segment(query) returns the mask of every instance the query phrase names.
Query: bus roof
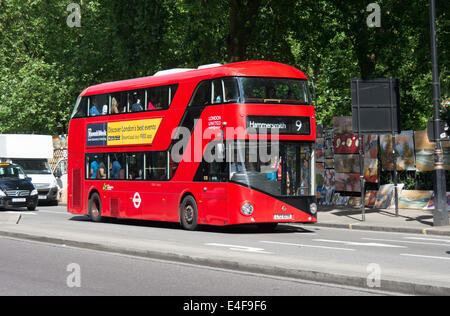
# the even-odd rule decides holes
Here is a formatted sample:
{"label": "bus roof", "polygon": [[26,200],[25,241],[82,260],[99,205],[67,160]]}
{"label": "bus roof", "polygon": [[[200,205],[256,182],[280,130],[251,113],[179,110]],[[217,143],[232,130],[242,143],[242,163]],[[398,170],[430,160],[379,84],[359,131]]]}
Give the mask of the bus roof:
{"label": "bus roof", "polygon": [[82,92],[79,96],[84,96],[115,92],[125,90],[133,90],[155,85],[165,85],[178,83],[182,80],[186,80],[196,78],[203,80],[218,77],[238,76],[259,77],[274,77],[287,78],[308,79],[303,72],[291,66],[279,63],[266,61],[246,61],[217,66],[216,64],[209,67],[198,69],[183,69],[183,71],[168,71],[167,74],[159,74],[156,76],[152,76],[127,80],[105,83],[89,87]]}

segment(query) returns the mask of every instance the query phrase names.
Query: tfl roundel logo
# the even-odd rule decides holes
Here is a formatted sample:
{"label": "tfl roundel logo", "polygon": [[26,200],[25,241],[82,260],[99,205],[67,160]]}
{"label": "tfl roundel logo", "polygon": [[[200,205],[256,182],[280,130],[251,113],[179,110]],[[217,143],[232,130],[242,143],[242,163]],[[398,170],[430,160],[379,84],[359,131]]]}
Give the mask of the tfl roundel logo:
{"label": "tfl roundel logo", "polygon": [[132,200],[135,208],[139,208],[141,204],[142,201],[140,196],[138,192],[137,191],[134,195]]}

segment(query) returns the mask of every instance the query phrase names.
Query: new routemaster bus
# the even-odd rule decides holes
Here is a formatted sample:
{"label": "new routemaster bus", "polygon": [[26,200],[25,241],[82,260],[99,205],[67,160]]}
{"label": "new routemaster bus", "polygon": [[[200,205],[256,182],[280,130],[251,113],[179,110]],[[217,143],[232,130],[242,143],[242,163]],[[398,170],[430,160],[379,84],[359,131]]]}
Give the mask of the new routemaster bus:
{"label": "new routemaster bus", "polygon": [[262,61],[250,61],[223,65],[215,64],[202,66],[197,69],[174,69],[161,71],[150,77],[101,84],[87,88],[78,96],[69,127],[68,182],[68,211],[73,214],[86,214],[95,222],[107,217],[179,222],[184,229],[195,230],[200,225],[215,225],[256,224],[263,229],[274,229],[278,223],[301,222],[317,222],[317,208],[315,198],[314,167],[314,146],[316,131],[315,114],[307,77],[300,70],[284,64]]}

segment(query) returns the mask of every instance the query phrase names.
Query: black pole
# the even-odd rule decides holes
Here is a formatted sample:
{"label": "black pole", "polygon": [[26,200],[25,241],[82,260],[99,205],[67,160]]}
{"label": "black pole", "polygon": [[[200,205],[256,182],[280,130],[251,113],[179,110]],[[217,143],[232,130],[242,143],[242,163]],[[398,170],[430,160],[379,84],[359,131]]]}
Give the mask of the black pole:
{"label": "black pole", "polygon": [[394,198],[395,214],[397,218],[399,216],[398,201],[398,188],[397,165],[397,159],[396,140],[394,122],[394,116],[393,93],[393,78],[389,78],[390,103],[391,115],[391,122],[392,138],[393,160],[393,171],[394,193]]}
{"label": "black pole", "polygon": [[443,163],[443,153],[440,138],[440,115],[439,111],[440,103],[440,88],[438,64],[438,57],[436,41],[436,15],[435,0],[430,0],[430,19],[431,41],[432,65],[433,104],[434,108],[434,133],[436,136],[435,149],[434,158],[435,156],[434,167],[434,180],[435,202],[434,220],[433,222],[434,226],[442,226],[449,225],[449,217],[447,209],[446,192],[446,184],[445,173]]}
{"label": "black pole", "polygon": [[357,79],[356,84],[356,95],[358,111],[358,116],[357,120],[358,128],[359,150],[360,168],[360,179],[361,201],[361,207],[362,221],[364,222],[366,221],[365,210],[365,203],[364,180],[364,153],[363,149],[364,141],[364,137],[361,133],[361,126],[360,122],[361,120],[361,116],[359,92],[359,79]]}

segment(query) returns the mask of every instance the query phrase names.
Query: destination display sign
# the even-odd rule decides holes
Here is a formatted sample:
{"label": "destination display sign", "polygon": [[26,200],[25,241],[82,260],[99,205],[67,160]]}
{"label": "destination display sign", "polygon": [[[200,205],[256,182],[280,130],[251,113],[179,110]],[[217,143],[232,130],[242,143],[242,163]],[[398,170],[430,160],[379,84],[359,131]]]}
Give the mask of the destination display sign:
{"label": "destination display sign", "polygon": [[86,142],[87,146],[106,146],[129,145],[139,145],[152,144],[155,136],[159,128],[163,118],[150,119],[129,121],[111,122],[107,123],[91,124],[87,125],[87,137]]}
{"label": "destination display sign", "polygon": [[278,129],[278,133],[281,135],[311,135],[310,117],[285,117],[263,116],[247,116],[247,132],[250,134],[260,133],[265,130],[268,133],[272,133],[274,129]]}

